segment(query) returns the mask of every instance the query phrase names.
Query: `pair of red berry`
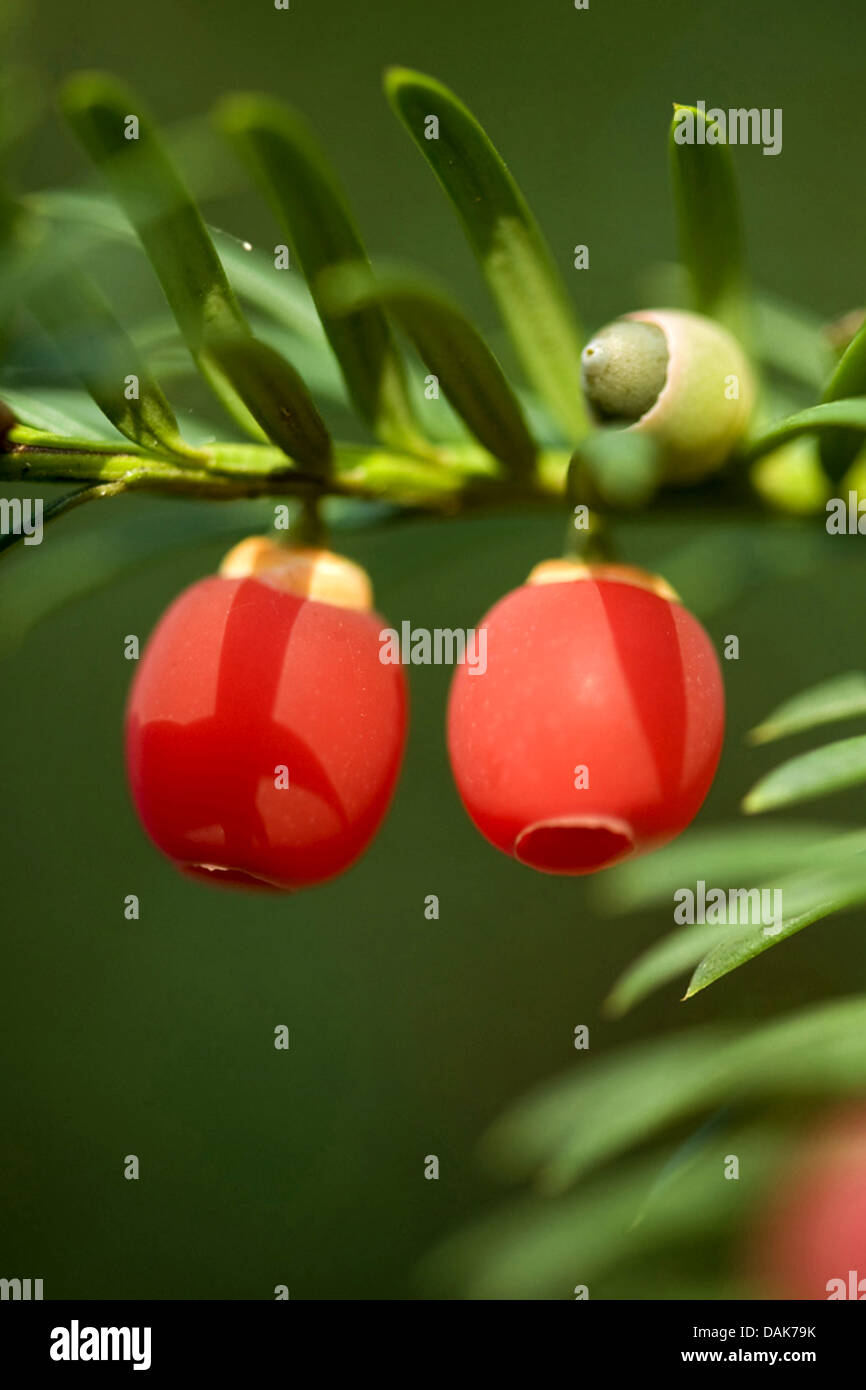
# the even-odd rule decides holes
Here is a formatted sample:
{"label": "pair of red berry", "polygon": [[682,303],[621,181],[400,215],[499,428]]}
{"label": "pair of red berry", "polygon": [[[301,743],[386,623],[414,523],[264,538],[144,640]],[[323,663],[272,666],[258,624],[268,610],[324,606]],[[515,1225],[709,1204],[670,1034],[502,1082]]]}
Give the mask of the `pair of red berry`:
{"label": "pair of red berry", "polygon": [[[397,780],[406,736],[407,696],[403,667],[380,661],[382,621],[371,609],[370,583],[360,567],[327,552],[290,549],[253,538],[230,551],[219,572],[186,590],[162,617],[136,672],[127,714],[127,760],[134,801],[150,839],[186,873],[234,885],[289,890],[324,881],[346,869],[368,846],[382,822]],[[720,668],[709,637],[663,582],[633,568],[552,561],[536,567],[526,584],[504,597],[482,621],[487,641],[486,671],[457,667],[448,704],[447,740],[455,782],[468,813],[483,835],[502,851],[541,871],[576,874],[591,872],[670,840],[692,820],[709,789],[719,757],[725,719]]]}

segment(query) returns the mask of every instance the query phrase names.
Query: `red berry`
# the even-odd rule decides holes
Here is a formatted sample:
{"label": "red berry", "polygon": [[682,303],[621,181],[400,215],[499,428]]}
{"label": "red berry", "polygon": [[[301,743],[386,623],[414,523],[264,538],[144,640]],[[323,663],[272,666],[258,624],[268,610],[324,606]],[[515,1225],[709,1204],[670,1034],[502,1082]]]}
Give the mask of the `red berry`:
{"label": "red berry", "polygon": [[803,1146],[787,1173],[775,1177],[770,1207],[752,1234],[748,1263],[763,1297],[794,1300],[866,1299],[866,1114],[861,1110],[840,1115]]}
{"label": "red berry", "polygon": [[454,676],[448,712],[448,746],[458,791],[474,824],[498,849],[537,869],[553,873],[587,874],[670,840],[693,819],[708,792],[720,755],[724,723],[724,695],[718,660],[708,635],[662,581],[621,566],[584,567],[568,562],[549,562],[532,573],[529,582],[501,599],[481,622],[487,634],[487,670],[481,675],[462,665]]}
{"label": "red berry", "polygon": [[[186,873],[232,885],[291,889],[320,882],[345,870],[369,844],[385,815],[398,775],[406,731],[406,688],[402,667],[379,662],[381,620],[375,614],[339,605],[355,602],[367,576],[337,557],[291,553],[268,542],[264,562],[257,547],[253,563],[236,564],[240,547],[227,558],[221,575],[204,579],[182,593],[163,616],[144,651],[132,688],[127,711],[126,752],[132,796],[145,829],[158,848]],[[330,603],[307,596],[320,590],[322,570],[332,593],[335,563],[349,574],[351,592]],[[300,574],[307,595],[290,592]]]}

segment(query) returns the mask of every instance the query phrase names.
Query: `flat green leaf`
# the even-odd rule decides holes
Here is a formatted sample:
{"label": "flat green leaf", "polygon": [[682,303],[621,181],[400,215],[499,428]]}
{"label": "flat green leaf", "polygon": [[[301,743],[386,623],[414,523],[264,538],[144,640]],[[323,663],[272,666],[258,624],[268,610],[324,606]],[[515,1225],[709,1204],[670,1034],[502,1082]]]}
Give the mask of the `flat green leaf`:
{"label": "flat green leaf", "polygon": [[[330,451],[330,439],[298,374],[269,350],[262,353],[253,339],[203,221],[135,95],[113,79],[97,74],[81,74],[65,85],[63,108],[69,123],[104,176],[137,233],[155,269],[191,353],[223,403],[252,435],[266,436],[311,471],[322,473]],[[138,120],[137,138],[127,139],[129,117]],[[308,433],[302,426],[311,420],[314,426]]]}
{"label": "flat green leaf", "polygon": [[698,108],[676,104],[669,139],[674,199],[678,222],[681,258],[691,281],[693,307],[699,312],[722,321],[740,338],[747,336],[744,249],[736,176],[728,144],[707,144],[707,135],[714,126]]}
{"label": "flat green leaf", "polygon": [[809,869],[770,886],[780,894],[781,914],[778,925],[753,927],[745,933],[738,932],[717,944],[700,962],[691,978],[684,998],[688,999],[742,965],[810,925],[836,912],[866,903],[866,850],[861,849],[846,862],[831,863],[828,867]]}
{"label": "flat green leaf", "polygon": [[866,433],[866,397],[835,401],[807,408],[777,423],[761,435],[751,440],[745,452],[748,459],[756,459],[798,436],[811,433],[821,434],[846,429],[855,429],[861,437]]}
{"label": "flat green leaf", "polygon": [[326,333],[340,365],[348,391],[359,413],[383,441],[397,447],[423,447],[423,440],[412,413],[403,368],[387,319],[378,305],[371,304],[348,316],[331,314],[321,292],[322,278],[332,268],[346,262],[368,265],[366,253],[343,194],[331,168],[307,126],[292,109],[270,98],[237,94],[222,103],[217,120],[255,172],[284,227],[303,270]]}
{"label": "flat green leaf", "polygon": [[229,330],[225,334],[213,333],[209,340],[209,356],[216,369],[252,407],[266,401],[268,406],[258,413],[259,420],[272,440],[306,471],[318,477],[330,470],[332,447],[330,435],[300,375],[275,349],[244,331]]}
{"label": "flat green leaf", "polygon": [[866,736],[857,736],[835,742],[788,760],[759,780],[743,800],[743,810],[749,815],[821,797],[866,781]]}
{"label": "flat green leaf", "polygon": [[617,981],[604,1003],[604,1012],[610,1018],[620,1018],[660,987],[673,981],[695,967],[712,950],[729,941],[732,935],[751,936],[751,929],[726,926],[688,925],[662,938],[634,961]]}
{"label": "flat green leaf", "polygon": [[[704,881],[707,893],[712,888],[728,889],[749,883],[781,891],[781,920],[772,934],[751,926],[698,924],[683,926],[657,941],[635,960],[617,981],[605,1003],[605,1013],[618,1018],[658,988],[711,959],[741,963],[836,909],[832,892],[828,899],[827,888],[842,887],[852,878],[859,883],[859,859],[866,851],[866,832],[838,830],[831,834],[831,826],[774,825],[770,822],[765,835],[755,836],[751,827],[738,827],[730,832],[695,834],[649,858],[614,871],[618,878],[604,905],[615,910],[645,907],[668,899],[673,913],[673,895],[681,886]],[[813,870],[797,873],[809,861],[830,877],[815,879]],[[641,864],[647,881],[641,883]]]}
{"label": "flat green leaf", "polygon": [[[459,99],[442,84],[424,74],[394,67],[386,74],[386,91],[391,103],[455,207],[492,292],[516,352],[535,391],[545,401],[573,445],[588,431],[580,377],[581,333],[567,295],[541,231],[510,172],[475,117]],[[430,116],[438,120],[437,138],[426,138]]]}
{"label": "flat green leaf", "polygon": [[349,427],[356,430],[355,413],[347,397],[344,382],[334,357],[323,334],[320,343],[306,337],[300,338],[284,328],[277,318],[256,314],[250,318],[256,338],[273,348],[296,367],[316,399],[328,404],[332,408],[339,407],[349,418]]}
{"label": "flat green leaf", "polygon": [[752,743],[762,744],[837,720],[866,716],[866,672],[851,672],[824,682],[782,703],[759,725],[750,732],[749,738]]}
{"label": "flat green leaf", "polygon": [[521,408],[496,358],[464,312],[439,290],[413,275],[378,275],[374,281],[366,266],[342,266],[325,281],[324,298],[333,304],[335,312],[350,312],[373,303],[385,307],[413,341],[421,358],[438,380],[442,392],[476,438],[497,458],[506,463],[517,477],[528,474],[534,465],[536,449]]}

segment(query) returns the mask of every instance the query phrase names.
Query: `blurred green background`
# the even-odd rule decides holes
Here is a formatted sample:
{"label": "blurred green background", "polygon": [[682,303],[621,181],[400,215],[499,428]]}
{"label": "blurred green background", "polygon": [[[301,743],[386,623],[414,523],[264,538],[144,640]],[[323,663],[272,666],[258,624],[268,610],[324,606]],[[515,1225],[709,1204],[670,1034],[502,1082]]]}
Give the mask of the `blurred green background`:
{"label": "blurred green background", "polygon": [[[635,952],[671,926],[667,915],[601,920],[584,882],[535,876],[486,847],[465,819],[450,780],[442,737],[448,670],[412,668],[412,740],[393,812],[370,853],[345,879],[290,900],[225,895],[182,880],[145,842],[128,803],[121,757],[121,717],[131,670],[122,653],[125,634],[145,636],[178,589],[214,567],[226,543],[178,545],[49,618],[0,664],[3,765],[3,1232],[1,1275],[44,1278],[46,1298],[269,1298],[281,1283],[298,1299],[402,1299],[425,1295],[414,1274],[419,1258],[445,1234],[499,1201],[502,1192],[475,1162],[483,1128],[531,1084],[582,1060],[571,1045],[575,1025],[589,1024],[593,1052],[712,1018],[760,1019],[806,1001],[845,993],[863,983],[862,925],[852,913],[817,925],[683,1007],[668,988],[619,1024],[600,1019],[599,1001]],[[784,151],[777,159],[738,150],[753,274],[759,283],[830,318],[863,301],[860,72],[866,13],[832,0],[816,11],[787,4],[597,3],[579,13],[566,0],[359,4],[293,1],[290,12],[204,0],[155,0],[130,12],[105,1],[41,2],[16,26],[10,50],[24,90],[48,98],[19,151],[18,180],[28,191],[89,177],[50,104],[57,81],[77,67],[109,67],[138,87],[159,119],[187,136],[188,172],[215,223],[266,248],[280,238],[236,162],[195,119],[228,90],[256,87],[290,99],[308,114],[342,173],[371,252],[421,261],[440,273],[499,342],[494,316],[456,222],[381,96],[381,68],[394,61],[435,73],[469,101],[503,152],[537,213],[591,327],[636,304],[643,271],[674,253],[665,143],[672,101],[784,108]],[[725,665],[731,716],[726,753],[702,823],[734,816],[739,798],[778,753],[744,749],[743,732],[791,692],[862,663],[865,604],[855,538],[822,539],[820,518],[808,528],[767,522],[784,557],[778,575],[705,612],[714,640],[739,634],[741,658]],[[467,627],[561,540],[562,522],[553,515],[452,522],[420,521],[348,536],[344,548],[373,572],[379,609],[396,625]],[[83,565],[111,523],[156,528],[201,506],[135,498],[105,504],[62,520],[43,545],[3,561],[3,624],[14,629],[18,601],[62,531]],[[627,558],[661,568],[682,545],[694,545],[694,589],[706,594],[736,578],[737,556],[708,575],[701,545],[718,531],[659,517],[622,527]],[[133,307],[160,307],[149,272],[121,262],[114,274]],[[836,798],[827,816],[856,820],[858,798]],[[574,243],[590,245],[591,270],[570,270]],[[138,1183],[123,1180],[123,1159],[134,1152],[142,1165]],[[141,921],[124,921],[123,898],[140,895]],[[439,1155],[440,1181],[424,1181],[424,1155]],[[274,1051],[273,1028],[290,1027],[291,1051]],[[424,920],[424,897],[439,894],[440,921]],[[626,1276],[593,1292],[623,1294]]]}

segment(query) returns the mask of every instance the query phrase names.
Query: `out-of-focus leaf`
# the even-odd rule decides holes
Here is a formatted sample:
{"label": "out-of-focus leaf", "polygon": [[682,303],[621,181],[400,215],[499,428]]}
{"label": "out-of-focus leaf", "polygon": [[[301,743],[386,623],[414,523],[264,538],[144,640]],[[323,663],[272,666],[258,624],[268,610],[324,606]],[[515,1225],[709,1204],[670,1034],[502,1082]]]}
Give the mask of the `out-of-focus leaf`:
{"label": "out-of-focus leaf", "polygon": [[[97,74],[79,74],[65,86],[63,104],[68,121],[103,174],[136,231],[154,267],[192,355],[224,404],[250,433],[266,436],[310,471],[323,472],[330,453],[330,438],[299,376],[270,349],[262,350],[252,337],[202,219],[136,97],[114,79]],[[138,120],[136,139],[127,138],[129,118]],[[250,430],[250,417],[259,428]]]}
{"label": "out-of-focus leaf", "polygon": [[374,281],[366,266],[342,266],[323,283],[323,298],[334,305],[334,312],[348,312],[378,303],[388,310],[410,337],[424,362],[437,379],[441,390],[475,437],[497,458],[508,464],[517,476],[526,475],[533,467],[536,450],[521,408],[496,358],[468,318],[444,293],[414,276],[378,275]]}
{"label": "out-of-focus leaf", "polygon": [[[299,276],[275,269],[272,254],[266,254],[221,229],[208,225],[208,229],[238,296],[296,336],[319,348],[323,355],[331,356],[323,330],[307,287]],[[82,250],[95,249],[104,239],[135,244],[137,239],[129,223],[110,198],[91,191],[46,190],[26,196],[22,202],[36,213],[57,223],[67,236],[71,227],[77,229]]]}
{"label": "out-of-focus leaf", "polygon": [[758,437],[751,440],[745,452],[749,459],[756,459],[794,438],[804,434],[853,429],[861,436],[866,433],[866,397],[835,401],[807,408],[777,423]]}
{"label": "out-of-focus leaf", "polygon": [[[707,134],[712,125],[703,112],[691,106],[675,105],[669,139],[674,199],[678,221],[681,258],[691,281],[693,307],[699,312],[718,319],[740,338],[747,336],[744,252],[738,190],[732,157],[727,143],[707,144]],[[691,133],[692,140],[680,142],[683,135]]]}
{"label": "out-of-focus leaf", "polygon": [[[136,348],[91,280],[75,267],[66,266],[55,277],[42,280],[31,290],[30,301],[39,319],[54,339],[69,369],[81,379],[106,417],[126,437],[144,448],[164,451],[200,464],[202,455],[183,440],[169,403]],[[131,399],[127,388],[134,377],[134,389]]]}
{"label": "out-of-focus leaf", "polygon": [[699,880],[719,887],[767,881],[769,877],[801,867],[808,856],[819,862],[829,853],[842,854],[847,827],[822,822],[806,823],[767,820],[757,836],[752,825],[739,823],[722,827],[694,828],[650,855],[635,858],[598,876],[593,886],[594,906],[606,914],[631,912],[668,903],[672,914],[674,890]]}
{"label": "out-of-focus leaf", "polygon": [[705,619],[723,611],[746,593],[774,582],[808,574],[827,563],[827,538],[824,528],[804,527],[798,535],[797,544],[792,546],[790,532],[781,527],[770,528],[766,524],[745,527],[732,522],[689,540],[668,554],[658,566],[659,571],[682,597],[692,612]]}
{"label": "out-of-focus leaf", "polygon": [[820,320],[805,311],[766,295],[759,295],[754,302],[755,336],[756,349],[768,366],[812,388],[821,387],[833,357],[822,335]]}
{"label": "out-of-focus leaf", "polygon": [[0,382],[0,397],[12,410],[18,420],[36,429],[59,436],[82,438],[100,442],[117,442],[120,438],[102,421],[103,428],[97,428],[84,407],[91,404],[87,397],[83,398],[80,411],[75,409],[77,400],[70,393],[45,390],[37,399],[4,382]]}
{"label": "out-of-focus leaf", "polygon": [[386,318],[378,304],[368,304],[348,316],[331,314],[321,292],[322,278],[330,269],[343,263],[370,264],[345,199],[330,166],[308,127],[294,111],[272,98],[240,94],[228,98],[219,109],[218,122],[253,168],[284,226],[304,272],[324,328],[339,363],[351,398],[360,414],[383,441],[399,448],[423,448],[423,439],[411,412],[403,367]]}
{"label": "out-of-focus leaf", "polygon": [[[849,344],[828,381],[822,398],[825,403],[853,397],[866,397],[866,323],[864,323]],[[826,470],[834,480],[840,479],[854,460],[863,443],[862,435],[856,432],[838,432],[821,440],[822,461]]]}
{"label": "out-of-focus leaf", "polygon": [[[241,312],[198,210],[161,145],[135,94],[113,79],[99,74],[79,74],[68,82],[62,97],[67,121],[103,175],[149,256],[193,358],[205,364],[210,333],[215,330],[223,336],[244,326]],[[129,124],[133,120],[139,124],[133,136]]]}
{"label": "out-of-focus leaf", "polygon": [[[862,1091],[866,1052],[866,996],[860,994],[809,1005],[749,1030],[725,1049],[726,1065],[735,1094],[759,1099],[766,1096],[814,1097],[820,1102],[828,1095]],[[729,1092],[729,1085],[724,1081],[725,1098]]]}
{"label": "out-of-focus leaf", "polygon": [[4,561],[4,584],[15,585],[15,602],[5,604],[0,619],[0,656],[8,656],[40,622],[64,607],[96,591],[126,574],[171,552],[220,536],[240,533],[243,527],[264,529],[273,523],[273,504],[263,501],[232,503],[224,507],[174,502],[135,503],[135,511],[118,520],[113,512],[111,523],[83,530],[61,528],[47,535],[39,549],[38,563],[24,550]]}
{"label": "out-of-focus leaf", "polygon": [[[286,360],[294,364],[317,400],[349,410],[345,388],[334,358],[322,333],[321,343],[306,336],[300,337],[283,325],[277,317],[264,315],[254,311],[250,318],[250,324],[256,339],[270,346]],[[136,342],[160,378],[165,381],[187,379],[197,371],[172,319],[163,315],[154,315],[138,324],[135,331]]]}
{"label": "out-of-focus leaf", "polygon": [[861,995],[811,1006],[757,1027],[732,1030],[705,1029],[628,1047],[611,1057],[583,1062],[567,1076],[549,1084],[517,1104],[490,1131],[483,1145],[489,1160],[511,1175],[536,1174],[536,1182],[546,1193],[563,1191],[589,1169],[638,1144],[645,1142],[676,1121],[729,1104],[792,1096],[819,1100],[862,1090],[863,1069],[866,1064],[866,997]]}
{"label": "out-of-focus leaf", "polygon": [[717,1028],[666,1038],[651,1044],[639,1043],[592,1062],[556,1082],[549,1084],[511,1109],[485,1136],[481,1152],[488,1165],[513,1178],[541,1170],[541,1184],[546,1192],[559,1190],[579,1172],[603,1161],[662,1127],[670,1116],[677,1117],[684,1111],[687,1096],[697,1106],[712,1083],[729,1033]]}
{"label": "out-of-focus leaf", "polygon": [[661,482],[661,472],[658,446],[650,436],[628,430],[611,428],[596,430],[581,441],[572,458],[569,471],[569,497],[574,503],[585,502],[591,506],[598,499],[608,506],[626,509],[641,508],[649,503]]}
{"label": "out-of-focus leaf", "polygon": [[866,395],[866,323],[864,323],[848,345],[843,354],[826,387],[823,399],[829,401],[850,397]]}
{"label": "out-of-focus leaf", "polygon": [[[573,1300],[576,1285],[588,1285],[591,1298],[595,1282],[609,1271],[678,1242],[707,1239],[758,1204],[784,1149],[784,1138],[766,1127],[741,1128],[708,1151],[649,1200],[657,1179],[659,1161],[656,1155],[636,1160],[586,1184],[578,1192],[556,1200],[526,1199],[450,1238],[425,1260],[420,1271],[423,1286],[432,1296],[453,1297],[455,1292],[470,1300],[555,1299]],[[725,1154],[733,1148],[741,1158],[741,1180],[737,1184],[718,1180]]]}
{"label": "out-of-focus leaf", "polygon": [[866,716],[866,672],[851,672],[824,682],[782,703],[759,725],[750,732],[750,741],[756,744],[765,743],[827,723],[849,718]]}
{"label": "out-of-focus leaf", "polygon": [[[471,112],[442,84],[418,72],[395,67],[386,74],[386,92],[394,108],[455,207],[494,296],[511,339],[532,387],[548,406],[574,445],[588,430],[580,377],[581,333],[564,288],[539,227],[504,162]],[[437,138],[426,138],[432,116],[438,121]]]}
{"label": "out-of-focus leaf", "polygon": [[[51,532],[39,548],[38,563],[27,548],[3,559],[3,584],[14,587],[15,601],[4,603],[0,612],[0,659],[12,655],[28,634],[51,615],[146,565],[159,563],[165,556],[224,538],[227,548],[234,540],[256,531],[267,532],[274,522],[274,499],[237,500],[221,504],[137,498],[127,503],[110,503],[125,510],[97,526]],[[328,527],[348,531],[389,522],[397,509],[368,502],[359,503],[346,499],[330,499],[324,504]]]}
{"label": "out-of-focus leaf", "polygon": [[316,346],[321,356],[333,360],[323,328],[308,288],[299,274],[278,270],[274,267],[273,254],[262,254],[254,248],[247,250],[234,239],[214,228],[210,229],[237,294],[261,313],[269,316],[296,336]]}
{"label": "out-of-focus leaf", "polygon": [[818,798],[860,783],[866,780],[866,735],[837,741],[788,760],[760,779],[743,800],[743,810],[750,815]]}
{"label": "out-of-focus leaf", "polygon": [[[0,75],[0,149],[5,165],[14,150],[35,128],[44,113],[46,105],[46,92],[38,71],[22,62],[20,57],[10,62],[7,50],[4,54],[6,66]],[[3,7],[8,9],[8,0]]]}
{"label": "out-of-focus leaf", "polygon": [[[822,389],[832,368],[832,353],[822,333],[823,322],[818,315],[760,290],[751,295],[751,311],[753,323],[753,344],[755,355],[769,368],[814,391]],[[663,262],[651,266],[640,275],[641,297],[639,303],[647,306],[688,307],[691,301],[689,276],[682,265]]]}
{"label": "out-of-focus leaf", "polygon": [[749,480],[756,493],[775,510],[796,516],[811,516],[825,511],[830,489],[829,480],[822,467],[816,441],[808,436],[801,436],[762,456],[753,463],[749,471]]}
{"label": "out-of-focus leaf", "polygon": [[6,186],[5,171],[0,162],[0,355],[6,357],[17,323],[22,285],[30,282],[34,274],[34,258],[29,243],[30,229],[20,205]]}
{"label": "out-of-focus leaf", "polygon": [[[119,482],[105,485],[84,486],[55,498],[42,507],[40,525],[42,529],[52,521],[87,502],[106,498],[117,494],[123,490],[123,484]],[[14,545],[27,543],[27,538],[23,532],[6,532],[0,536],[0,555],[8,552]]]}

